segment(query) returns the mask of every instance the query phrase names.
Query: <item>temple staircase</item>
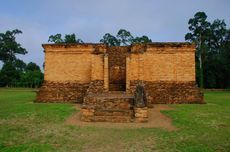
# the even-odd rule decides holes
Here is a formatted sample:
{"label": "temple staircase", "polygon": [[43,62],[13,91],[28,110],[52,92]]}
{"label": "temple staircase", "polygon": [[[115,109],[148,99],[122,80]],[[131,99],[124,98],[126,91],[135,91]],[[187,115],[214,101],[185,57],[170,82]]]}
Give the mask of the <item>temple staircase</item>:
{"label": "temple staircase", "polygon": [[110,92],[98,94],[88,94],[85,98],[82,107],[81,111],[82,113],[81,119],[82,121],[95,122],[133,122],[134,120],[134,96],[125,92],[119,91],[112,91]]}

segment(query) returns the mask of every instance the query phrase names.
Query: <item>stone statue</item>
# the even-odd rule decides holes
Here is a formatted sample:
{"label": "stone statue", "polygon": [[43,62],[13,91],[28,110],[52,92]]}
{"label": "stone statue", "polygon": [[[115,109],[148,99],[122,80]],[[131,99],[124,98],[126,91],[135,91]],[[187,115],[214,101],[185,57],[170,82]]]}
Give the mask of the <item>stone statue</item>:
{"label": "stone statue", "polygon": [[143,85],[138,84],[135,91],[134,98],[134,103],[135,107],[142,108],[147,106],[147,100],[144,87],[143,86]]}

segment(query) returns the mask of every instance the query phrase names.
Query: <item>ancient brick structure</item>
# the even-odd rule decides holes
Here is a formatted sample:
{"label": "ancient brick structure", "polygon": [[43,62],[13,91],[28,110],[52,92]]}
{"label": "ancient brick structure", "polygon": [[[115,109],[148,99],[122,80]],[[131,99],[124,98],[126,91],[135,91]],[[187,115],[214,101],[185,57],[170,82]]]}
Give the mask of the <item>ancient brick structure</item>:
{"label": "ancient brick structure", "polygon": [[[103,44],[44,44],[45,54],[45,73],[44,82],[38,93],[36,102],[61,102],[82,103],[82,120],[87,121],[99,121],[128,122],[132,121],[143,122],[147,122],[147,107],[151,107],[152,104],[163,103],[203,103],[203,95],[197,87],[195,80],[195,46],[188,43],[150,43],[148,44],[134,44],[130,46],[123,46],[109,47]],[[145,107],[135,107],[134,100],[134,96],[137,84],[144,87],[147,102]]]}

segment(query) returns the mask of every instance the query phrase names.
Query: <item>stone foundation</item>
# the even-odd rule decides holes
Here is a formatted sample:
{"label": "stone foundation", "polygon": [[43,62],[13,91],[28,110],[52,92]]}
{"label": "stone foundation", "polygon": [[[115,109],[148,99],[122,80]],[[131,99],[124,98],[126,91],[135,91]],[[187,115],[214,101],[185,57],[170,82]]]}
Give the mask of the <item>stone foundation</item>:
{"label": "stone foundation", "polygon": [[104,81],[102,80],[93,80],[95,81],[91,81],[87,90],[87,94],[96,93],[103,93],[105,91],[104,88]]}
{"label": "stone foundation", "polygon": [[68,83],[52,82],[45,81],[37,94],[36,102],[59,102],[78,103],[82,103],[83,101],[83,97],[85,96],[87,88],[88,88],[89,84],[72,83]]}
{"label": "stone foundation", "polygon": [[183,82],[163,81],[156,81],[152,82],[146,81],[131,81],[130,84],[130,89],[129,91],[133,93],[135,90],[138,83],[142,83],[145,89],[147,98],[148,106],[150,106],[153,104],[164,104],[183,103],[200,103],[198,104],[204,103],[203,98],[203,93],[200,91],[195,82]]}
{"label": "stone foundation", "polygon": [[134,109],[135,117],[135,122],[138,122],[139,124],[139,122],[143,123],[144,122],[148,122],[148,107],[139,108],[135,107]]}
{"label": "stone foundation", "polygon": [[123,93],[104,93],[102,94],[90,94],[86,96],[82,105],[81,112],[81,119],[82,121],[91,122],[132,122],[134,117],[133,104],[133,96]]}

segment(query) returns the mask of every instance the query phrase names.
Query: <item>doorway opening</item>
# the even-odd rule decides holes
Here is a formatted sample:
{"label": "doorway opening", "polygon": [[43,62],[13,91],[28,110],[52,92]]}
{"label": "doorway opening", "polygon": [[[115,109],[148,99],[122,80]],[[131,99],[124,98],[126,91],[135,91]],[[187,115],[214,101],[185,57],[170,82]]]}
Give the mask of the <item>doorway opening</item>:
{"label": "doorway opening", "polygon": [[128,52],[129,48],[128,46],[112,46],[114,47],[109,47],[108,52],[108,56],[109,74],[109,91],[126,91],[126,56]]}

